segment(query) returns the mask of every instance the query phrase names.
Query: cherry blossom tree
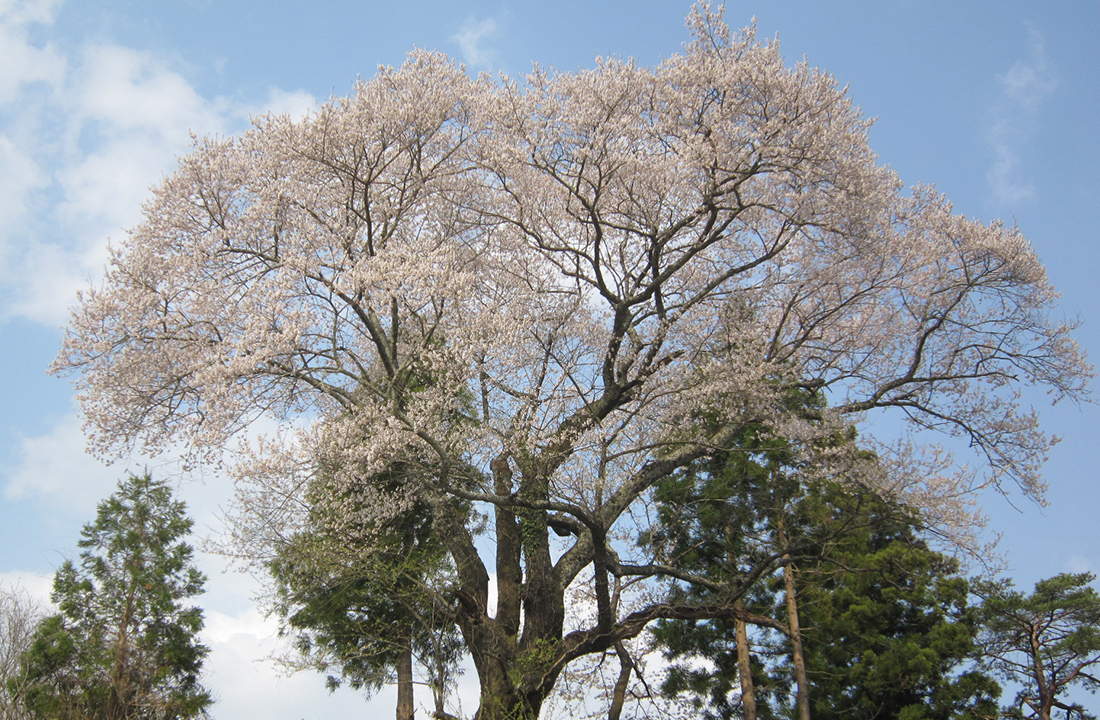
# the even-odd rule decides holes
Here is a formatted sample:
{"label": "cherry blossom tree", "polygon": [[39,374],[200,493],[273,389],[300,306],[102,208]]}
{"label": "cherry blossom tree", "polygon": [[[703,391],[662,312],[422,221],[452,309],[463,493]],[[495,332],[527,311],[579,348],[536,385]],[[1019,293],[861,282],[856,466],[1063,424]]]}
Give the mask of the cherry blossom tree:
{"label": "cherry blossom tree", "polygon": [[[830,75],[805,65],[785,66],[776,45],[730,30],[705,3],[687,18],[692,42],[654,68],[611,59],[576,74],[537,69],[520,81],[473,78],[441,54],[417,52],[302,120],[269,115],[240,137],[201,139],[147,202],[143,221],[116,247],[103,285],[82,294],[55,369],[75,374],[93,448],[102,454],[182,443],[200,460],[236,446],[239,502],[234,534],[240,552],[263,563],[305,526],[316,469],[333,468],[327,512],[355,542],[332,542],[333,555],[369,546],[372,530],[416,503],[426,504],[453,565],[455,618],[482,685],[478,718],[534,717],[567,664],[636,637],[654,620],[727,614],[753,577],[714,588],[724,601],[704,606],[668,601],[661,580],[708,586],[709,580],[662,563],[634,542],[650,523],[647,500],[656,481],[732,440],[751,422],[808,453],[831,446],[816,440],[882,412],[902,416],[921,438],[880,444],[874,464],[857,452],[823,450],[813,465],[909,502],[929,522],[965,533],[971,522],[964,500],[977,485],[1018,486],[1027,496],[1042,497],[1040,466],[1051,441],[1017,393],[1037,385],[1060,397],[1080,397],[1091,371],[1070,336],[1072,327],[1051,319],[1056,295],[1028,242],[1015,228],[963,218],[932,188],[905,189],[867,146],[868,122]],[[929,431],[962,439],[977,455],[964,465],[927,444]],[[792,413],[783,400],[793,391],[822,393],[828,407]],[[399,462],[410,480],[398,488],[371,487],[368,479]],[[259,417],[280,430],[231,445]],[[586,599],[565,612],[568,592]]]}

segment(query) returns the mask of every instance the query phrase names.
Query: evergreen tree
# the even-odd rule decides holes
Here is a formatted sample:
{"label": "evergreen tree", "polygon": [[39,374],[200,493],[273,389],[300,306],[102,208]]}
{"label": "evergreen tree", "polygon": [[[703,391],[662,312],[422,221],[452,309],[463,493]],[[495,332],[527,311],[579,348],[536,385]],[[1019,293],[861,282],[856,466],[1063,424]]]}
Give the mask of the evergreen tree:
{"label": "evergreen tree", "polygon": [[63,720],[94,718],[105,720],[174,720],[204,716],[213,699],[198,681],[201,666],[208,649],[196,641],[203,622],[201,609],[183,603],[203,591],[204,577],[193,565],[191,547],[183,540],[193,527],[182,502],[175,500],[168,485],[145,474],[122,481],[117,491],[98,506],[97,519],[82,529],[80,562],[66,561],[55,575],[52,598],[61,612],[42,621],[22,661],[26,679],[24,701],[33,717]]}
{"label": "evergreen tree", "polygon": [[[689,693],[707,718],[776,718],[781,717],[846,718],[968,718],[996,712],[997,684],[981,673],[962,669],[974,650],[975,623],[966,608],[967,586],[955,563],[921,543],[907,514],[871,493],[825,479],[800,463],[782,440],[747,433],[731,448],[700,461],[662,485],[656,496],[664,530],[648,539],[673,559],[696,571],[752,583],[751,572],[772,557],[772,569],[746,588],[743,598],[744,616],[702,621],[663,621],[654,632],[657,643],[673,662],[663,690],[669,694]],[[737,643],[737,625],[747,618],[757,631]],[[692,661],[700,657],[710,660],[709,665]],[[673,594],[689,592],[673,586]]]}
{"label": "evergreen tree", "polygon": [[[398,466],[361,480],[361,484],[341,489],[323,472],[313,484],[308,529],[293,536],[269,565],[277,597],[276,609],[307,665],[328,673],[327,682],[332,690],[344,682],[369,694],[390,681],[398,684],[397,720],[411,720],[414,712],[412,692],[414,659],[421,667],[433,692],[436,716],[445,717],[445,697],[456,671],[462,645],[447,598],[449,569],[442,543],[435,536],[424,500],[414,498],[403,512],[382,523],[364,519],[360,528],[338,523],[330,511],[334,495],[353,505],[364,502],[357,491],[368,485],[373,497],[414,483],[408,466]],[[368,536],[370,542],[358,543],[353,538]]]}
{"label": "evergreen tree", "polygon": [[1091,573],[1061,574],[1037,583],[1031,596],[1013,589],[1011,581],[979,583],[974,592],[983,599],[980,609],[983,630],[980,637],[981,649],[988,665],[1005,678],[1024,685],[1006,714],[1010,717],[1025,717],[1050,720],[1054,709],[1064,710],[1066,719],[1088,720],[1094,717],[1078,704],[1069,702],[1065,696],[1070,687],[1080,687],[1094,693],[1100,688],[1100,679],[1095,669],[1100,663],[1100,595],[1090,585],[1096,578]]}
{"label": "evergreen tree", "polygon": [[[967,604],[968,582],[959,575],[957,562],[928,548],[905,517],[886,505],[873,499],[860,510],[867,518],[816,563],[798,573],[799,605],[810,685],[812,716],[816,720],[864,719],[937,720],[975,720],[996,715],[999,687],[989,677],[966,665],[975,655],[976,622]],[[852,497],[839,497],[837,503],[842,512],[854,512]]]}

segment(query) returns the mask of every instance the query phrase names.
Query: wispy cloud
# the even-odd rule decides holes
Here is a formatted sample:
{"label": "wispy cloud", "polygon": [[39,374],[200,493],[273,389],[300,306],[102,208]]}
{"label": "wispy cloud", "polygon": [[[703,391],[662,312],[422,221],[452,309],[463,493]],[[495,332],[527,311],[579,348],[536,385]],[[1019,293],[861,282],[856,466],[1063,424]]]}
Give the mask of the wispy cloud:
{"label": "wispy cloud", "polygon": [[19,24],[24,24],[34,22],[48,22],[52,21],[57,6],[60,0],[0,0],[0,18],[4,21]]}
{"label": "wispy cloud", "polygon": [[118,479],[126,474],[118,469],[108,468],[84,452],[84,439],[79,418],[75,414],[66,417],[58,423],[46,435],[20,438],[20,464],[8,473],[3,493],[4,500],[42,499],[54,504],[57,509],[71,513],[93,514],[97,502],[109,495]]}
{"label": "wispy cloud", "polygon": [[1047,59],[1045,39],[1037,29],[1029,28],[1029,59],[1015,62],[1008,72],[997,77],[1006,97],[1021,106],[1031,108],[1037,107],[1042,100],[1054,92],[1058,84],[1054,72]]}
{"label": "wispy cloud", "polygon": [[996,202],[1009,205],[1028,200],[1034,196],[1034,190],[1021,171],[1020,153],[1028,141],[1039,118],[1044,101],[1054,93],[1058,85],[1055,71],[1047,59],[1044,36],[1034,28],[1029,28],[1028,58],[1016,61],[1005,73],[997,76],[1000,93],[994,112],[988,138],[993,156],[992,164],[987,173],[987,181]]}
{"label": "wispy cloud", "polygon": [[317,104],[308,94],[272,89],[266,102],[248,104],[224,98],[203,96],[188,79],[155,54],[103,41],[62,49],[56,43],[31,39],[49,35],[57,0],[0,0],[0,159],[0,321],[17,316],[55,326],[65,321],[76,291],[98,276],[105,262],[107,242],[140,220],[140,208],[150,186],[174,167],[178,156],[189,151],[191,134],[227,134],[246,128],[249,117],[272,111],[302,115]]}
{"label": "wispy cloud", "polygon": [[54,83],[63,75],[65,62],[59,51],[51,44],[37,46],[28,39],[28,28],[32,25],[52,22],[54,2],[26,2],[7,0],[0,0],[0,66],[3,70],[0,74],[0,103],[10,100],[22,84],[37,82]]}
{"label": "wispy cloud", "polygon": [[493,49],[486,46],[488,41],[498,34],[498,24],[494,18],[478,21],[471,18],[464,22],[457,34],[453,35],[451,39],[458,44],[463,60],[469,67],[481,70],[492,70],[497,68],[498,53]]}

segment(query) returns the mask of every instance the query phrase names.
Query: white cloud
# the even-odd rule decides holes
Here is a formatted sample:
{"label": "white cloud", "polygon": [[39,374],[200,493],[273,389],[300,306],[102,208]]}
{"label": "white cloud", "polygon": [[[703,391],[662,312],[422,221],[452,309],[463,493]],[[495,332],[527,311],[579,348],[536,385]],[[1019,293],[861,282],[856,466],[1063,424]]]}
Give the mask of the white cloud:
{"label": "white cloud", "polygon": [[175,145],[186,144],[189,131],[212,132],[224,130],[225,115],[216,101],[212,103],[203,98],[184,77],[170,70],[151,54],[115,45],[87,46],[74,86],[76,110],[85,121],[99,121],[114,136],[137,132],[154,136]]}
{"label": "white cloud", "polygon": [[26,25],[52,22],[56,2],[48,1],[0,0],[0,69],[0,104],[11,101],[24,84],[38,82],[44,82],[55,86],[63,76],[65,63],[58,51],[51,45],[37,47],[30,43],[26,30]]}
{"label": "white cloud", "polygon": [[[23,436],[18,439],[18,453],[13,465],[0,473],[8,481],[0,490],[0,497],[9,501],[37,501],[57,516],[92,518],[97,504],[112,493],[121,479],[147,470],[157,478],[170,481],[187,505],[189,515],[195,522],[193,545],[201,545],[224,531],[222,515],[234,494],[233,483],[215,467],[194,466],[185,472],[182,467],[183,450],[173,445],[154,457],[133,454],[108,465],[85,451],[86,441],[81,418],[75,411],[62,417],[45,433],[34,437]],[[200,552],[204,573],[217,573],[219,580],[213,585],[227,598],[252,598],[258,588],[252,579],[240,573],[223,573],[228,561],[221,555]]]}
{"label": "white cloud", "polygon": [[9,106],[18,110],[0,126],[0,262],[9,266],[13,242],[4,240],[27,218],[31,195],[48,184],[48,175],[39,164],[28,137],[39,125],[35,116],[38,103],[26,102],[24,90],[29,84],[37,84],[40,93],[55,97],[64,74],[65,62],[53,46],[36,47],[28,39],[26,25],[51,21],[54,3],[13,0],[0,0],[0,113]]}
{"label": "white cloud", "polygon": [[1058,84],[1055,72],[1047,60],[1044,37],[1033,27],[1029,32],[1029,44],[1028,59],[1016,61],[1007,72],[997,77],[1000,95],[988,136],[994,160],[987,173],[987,178],[994,200],[1001,204],[1014,205],[1034,197],[1034,191],[1021,168],[1021,156],[1040,114],[1043,101],[1055,92]]}
{"label": "white cloud", "polygon": [[496,51],[485,46],[486,41],[497,34],[498,26],[494,19],[489,19],[477,22],[470,18],[462,25],[459,32],[451,38],[458,43],[464,62],[470,67],[483,70],[491,70],[496,67],[497,55]]}
{"label": "white cloud", "polygon": [[85,444],[80,422],[73,414],[64,418],[46,435],[35,437],[22,437],[19,442],[21,459],[19,466],[8,477],[8,482],[4,489],[5,500],[16,500],[37,497],[47,499],[57,507],[67,510],[89,514],[93,512],[97,502],[111,493],[119,478],[119,470],[104,465],[85,453],[83,449]]}
{"label": "white cloud", "polygon": [[0,22],[22,25],[32,23],[43,23],[52,22],[57,7],[61,0],[0,0]]}
{"label": "white cloud", "polygon": [[990,132],[990,143],[993,154],[993,163],[987,172],[986,177],[995,198],[1000,204],[1014,205],[1030,199],[1034,196],[1034,189],[1020,177],[1020,161],[1016,146],[1014,129],[1007,121],[1002,119],[996,123]]}
{"label": "white cloud", "polygon": [[[79,238],[84,244],[99,240],[140,220],[140,208],[151,184],[158,179],[174,158],[171,146],[154,138],[135,137],[122,141],[113,141],[105,143],[72,164],[57,171],[56,177],[64,198],[57,208],[67,225],[83,229]],[[181,151],[187,146],[178,142],[177,146]]]}
{"label": "white cloud", "polygon": [[1057,88],[1058,82],[1046,56],[1045,38],[1034,28],[1029,28],[1029,59],[1018,61],[1004,74],[997,77],[1006,98],[1027,107],[1034,107]]}
{"label": "white cloud", "polygon": [[28,198],[32,192],[48,184],[48,178],[35,161],[28,153],[9,137],[0,134],[0,168],[4,168],[0,175],[0,229],[15,225],[16,221],[24,217],[28,208]]}
{"label": "white cloud", "polygon": [[252,117],[269,114],[280,115],[287,115],[294,119],[302,119],[319,107],[318,100],[310,94],[301,90],[290,92],[275,88],[271,88],[266,102],[259,106],[254,106],[247,108],[247,114]]}
{"label": "white cloud", "polygon": [[190,149],[191,135],[226,134],[245,128],[249,116],[273,112],[302,117],[318,104],[308,93],[272,88],[265,103],[248,105],[204,96],[183,76],[153,54],[113,44],[86,44],[67,58],[51,45],[33,46],[26,37],[28,23],[51,23],[56,3],[46,0],[0,0],[0,126],[0,257],[0,319],[19,316],[54,326],[65,322],[76,291],[98,277],[105,261],[108,239],[117,238],[140,220],[141,205],[150,187],[174,167],[177,157]]}
{"label": "white cloud", "polygon": [[7,281],[14,286],[14,294],[0,311],[0,318],[16,316],[24,317],[56,327],[68,320],[70,307],[75,299],[77,291],[86,287],[90,278],[97,276],[106,259],[106,245],[94,245],[83,248],[66,249],[56,244],[31,242],[22,248],[23,252],[7,269]]}
{"label": "white cloud", "polygon": [[[86,48],[65,81],[67,91],[52,103],[40,98],[38,133],[24,132],[20,144],[27,149],[19,158],[28,173],[19,182],[24,194],[17,205],[15,198],[6,202],[9,214],[25,214],[29,193],[48,189],[54,196],[40,203],[49,208],[48,220],[17,227],[7,222],[7,248],[11,296],[0,314],[22,316],[54,325],[65,322],[76,291],[99,274],[106,258],[107,240],[140,220],[140,208],[150,186],[172,168],[176,157],[189,149],[191,130],[199,133],[224,132],[235,120],[218,101],[206,102],[182,76],[166,68],[151,55],[116,46],[98,45]],[[53,176],[43,179],[42,164],[51,166]],[[0,233],[5,228],[0,207]]]}

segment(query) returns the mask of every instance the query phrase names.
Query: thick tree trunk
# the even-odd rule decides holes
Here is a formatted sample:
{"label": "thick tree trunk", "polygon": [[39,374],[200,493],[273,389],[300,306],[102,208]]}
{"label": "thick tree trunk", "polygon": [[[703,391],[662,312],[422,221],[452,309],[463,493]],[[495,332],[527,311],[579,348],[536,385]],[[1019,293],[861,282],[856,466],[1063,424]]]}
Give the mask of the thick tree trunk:
{"label": "thick tree trunk", "polygon": [[795,670],[797,689],[797,707],[799,720],[810,720],[809,685],[803,650],[798,614],[797,599],[794,582],[794,569],[788,556],[785,557],[784,573],[789,629],[792,651],[792,660]]}
{"label": "thick tree trunk", "polygon": [[[757,714],[754,687],[751,670],[751,651],[748,643],[747,624],[743,618],[739,616],[735,618],[736,642],[740,687],[744,720],[756,720]],[[738,610],[742,609],[742,604],[739,600],[736,604]]]}
{"label": "thick tree trunk", "polygon": [[473,720],[535,720],[539,717],[543,696],[526,696],[520,692],[502,666],[498,665],[494,670],[486,673],[479,671],[480,691],[479,706]]}
{"label": "thick tree trunk", "polygon": [[406,638],[405,646],[402,650],[397,666],[397,695],[396,720],[414,720],[415,711],[413,689],[413,657],[410,640]]}
{"label": "thick tree trunk", "polygon": [[[488,619],[484,628],[473,628],[474,633],[467,636],[467,644],[477,670],[480,687],[479,707],[474,720],[534,720],[538,718],[543,703],[555,683],[559,671],[551,666],[560,658],[555,650],[557,640],[552,637],[543,640],[515,642],[503,634],[493,619]],[[470,637],[476,638],[474,643],[469,642]]]}
{"label": "thick tree trunk", "polygon": [[[519,523],[515,513],[503,506],[495,506],[495,518],[497,541],[496,572],[498,593],[496,619],[505,634],[513,637],[519,634],[522,576],[521,564],[522,540]],[[503,454],[493,460],[494,491],[499,495],[508,496],[513,492],[512,473],[507,455]]]}
{"label": "thick tree trunk", "polygon": [[[524,510],[521,514],[520,530],[522,538],[522,553],[525,571],[522,598],[524,623],[520,651],[537,651],[536,644],[560,640],[564,624],[564,602],[562,590],[558,585],[550,546],[548,513],[544,510]],[[548,477],[534,469],[525,471],[520,491],[521,497],[536,502],[546,502],[549,498]]]}

